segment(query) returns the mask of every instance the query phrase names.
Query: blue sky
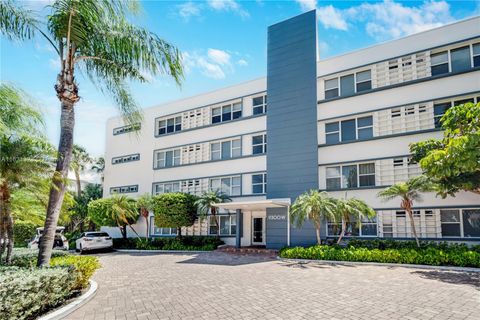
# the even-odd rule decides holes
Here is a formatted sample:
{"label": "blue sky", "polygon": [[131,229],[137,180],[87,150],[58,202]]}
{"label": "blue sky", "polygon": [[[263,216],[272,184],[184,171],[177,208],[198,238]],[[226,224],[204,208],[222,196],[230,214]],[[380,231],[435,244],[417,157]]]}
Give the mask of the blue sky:
{"label": "blue sky", "polygon": [[[236,1],[232,0],[194,1],[150,1],[143,1],[144,12],[135,22],[146,27],[179,47],[183,53],[186,77],[181,89],[165,77],[152,78],[149,84],[132,84],[132,91],[141,107],[147,107],[260,77],[266,74],[266,32],[267,26],[317,7],[319,46],[321,59],[381,42],[386,41],[469,17],[480,13],[480,1],[315,1],[309,0],[287,1]],[[58,144],[59,126],[59,103],[55,96],[53,87],[60,63],[51,48],[40,38],[30,43],[12,43],[1,37],[0,79],[17,85],[30,93],[45,115],[48,136],[54,144]],[[105,135],[105,123],[108,118],[117,114],[114,104],[109,98],[102,96],[88,80],[78,75],[81,100],[76,109],[75,143],[85,146],[94,156],[103,155]],[[27,6],[46,14],[45,6],[52,0],[33,1],[21,1]]]}

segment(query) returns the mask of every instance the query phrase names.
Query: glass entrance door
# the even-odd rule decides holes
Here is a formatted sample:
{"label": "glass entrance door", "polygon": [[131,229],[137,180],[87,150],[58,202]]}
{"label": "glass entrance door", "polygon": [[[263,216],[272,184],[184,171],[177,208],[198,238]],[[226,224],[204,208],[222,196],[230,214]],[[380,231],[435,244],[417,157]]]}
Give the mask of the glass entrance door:
{"label": "glass entrance door", "polygon": [[252,220],[252,244],[257,245],[265,244],[264,243],[264,218],[262,217],[253,217]]}

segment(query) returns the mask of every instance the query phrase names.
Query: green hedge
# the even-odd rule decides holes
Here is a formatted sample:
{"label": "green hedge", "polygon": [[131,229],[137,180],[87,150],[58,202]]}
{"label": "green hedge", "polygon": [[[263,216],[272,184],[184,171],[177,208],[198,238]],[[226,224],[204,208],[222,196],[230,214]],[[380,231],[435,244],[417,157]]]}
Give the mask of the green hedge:
{"label": "green hedge", "polygon": [[[23,267],[35,267],[37,262],[38,250],[34,250],[25,248],[14,248],[12,255],[12,266]],[[68,255],[68,251],[52,250],[52,258],[56,257],[60,257]]]}
{"label": "green hedge", "polygon": [[424,265],[447,266],[474,267],[480,268],[480,253],[460,246],[457,251],[453,246],[446,250],[438,247],[430,246],[423,248],[406,248],[384,249],[349,246],[343,248],[336,246],[316,245],[308,248],[301,247],[289,248],[285,248],[280,251],[281,258],[298,259],[329,260],[338,261],[374,262],[387,263],[414,264]]}
{"label": "green hedge", "polygon": [[59,266],[67,267],[71,266],[74,268],[76,275],[76,279],[74,284],[71,290],[80,290],[88,286],[89,280],[96,270],[101,266],[98,260],[98,258],[90,256],[76,256],[70,255],[68,256],[56,257],[52,259],[50,265],[58,267]]}
{"label": "green hedge", "polygon": [[[416,241],[410,240],[403,240],[381,239],[349,239],[347,247],[359,247],[371,249],[404,249],[408,248],[413,249],[417,249]],[[420,241],[420,248],[426,249],[427,248],[436,248],[447,251],[449,250],[462,251],[468,250],[475,251],[480,253],[480,245],[476,245],[468,246],[462,242],[461,244],[444,242],[430,241]]]}
{"label": "green hedge", "polygon": [[36,268],[0,267],[0,319],[11,320],[33,319],[37,316],[62,303],[71,296],[71,291],[76,279],[75,273],[65,267],[40,269]]}
{"label": "green hedge", "polygon": [[217,237],[201,236],[181,236],[183,237],[167,238],[155,238],[147,240],[142,238],[132,238],[124,239],[114,238],[113,240],[114,248],[121,249],[157,250],[178,250],[201,251],[211,251],[216,249],[220,245],[225,243]]}
{"label": "green hedge", "polygon": [[35,236],[36,232],[36,227],[40,227],[35,224],[30,222],[20,221],[16,221],[13,226],[14,238],[14,243],[15,247],[26,247],[29,241]]}

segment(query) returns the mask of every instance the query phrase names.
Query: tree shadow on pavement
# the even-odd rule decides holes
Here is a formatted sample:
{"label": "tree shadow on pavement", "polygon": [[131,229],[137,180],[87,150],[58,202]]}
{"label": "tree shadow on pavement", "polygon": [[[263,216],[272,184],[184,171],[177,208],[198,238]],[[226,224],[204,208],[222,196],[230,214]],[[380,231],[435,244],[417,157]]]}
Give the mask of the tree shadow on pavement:
{"label": "tree shadow on pavement", "polygon": [[262,263],[271,261],[276,260],[269,256],[260,255],[252,254],[236,254],[232,253],[212,252],[198,254],[188,259],[176,262],[182,264],[202,264],[211,265],[234,266],[245,265],[258,263]]}
{"label": "tree shadow on pavement", "polygon": [[325,264],[314,262],[291,261],[286,260],[288,261],[283,260],[285,261],[280,261],[279,265],[286,267],[293,268],[304,269],[313,268],[322,269],[337,268],[341,267],[352,268],[357,267],[353,265],[331,263]]}
{"label": "tree shadow on pavement", "polygon": [[480,272],[464,272],[444,271],[440,271],[434,270],[436,271],[415,271],[411,274],[418,275],[422,278],[426,279],[435,280],[451,284],[464,285],[468,285],[480,290]]}

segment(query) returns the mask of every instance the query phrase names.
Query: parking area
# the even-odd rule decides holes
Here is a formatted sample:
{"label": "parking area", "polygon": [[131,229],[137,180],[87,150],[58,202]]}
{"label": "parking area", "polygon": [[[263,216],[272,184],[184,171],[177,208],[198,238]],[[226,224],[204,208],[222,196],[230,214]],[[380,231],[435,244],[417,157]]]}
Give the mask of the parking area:
{"label": "parking area", "polygon": [[478,320],[480,313],[480,273],[467,273],[394,267],[366,266],[344,266],[290,263],[259,256],[241,256],[224,253],[214,253],[188,254],[106,253],[98,255],[103,266],[93,277],[99,286],[96,297],[67,317],[69,319],[219,319],[418,319],[465,319]]}

